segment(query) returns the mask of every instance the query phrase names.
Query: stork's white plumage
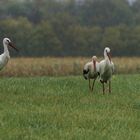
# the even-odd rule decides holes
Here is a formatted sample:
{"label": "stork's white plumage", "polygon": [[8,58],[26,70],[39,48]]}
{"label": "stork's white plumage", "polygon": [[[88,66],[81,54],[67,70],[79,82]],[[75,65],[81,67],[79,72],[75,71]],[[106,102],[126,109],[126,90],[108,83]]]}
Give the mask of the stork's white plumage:
{"label": "stork's white plumage", "polygon": [[13,48],[17,51],[19,51],[17,49],[12,43],[9,38],[4,38],[3,41],[4,51],[0,56],[0,70],[7,64],[10,58],[8,47],[12,47]]}
{"label": "stork's white plumage", "polygon": [[[95,56],[93,56],[92,59],[93,60],[85,64],[83,71],[83,75],[86,80],[89,80],[89,89],[92,90],[93,90],[95,81],[99,74],[99,63],[97,61],[97,57]],[[90,79],[93,79],[93,83],[91,88]]]}
{"label": "stork's white plumage", "polygon": [[105,82],[106,84],[109,80],[109,92],[111,92],[111,78],[114,71],[114,65],[111,59],[110,52],[110,48],[106,47],[104,50],[104,60],[100,61],[99,66],[100,80],[100,81],[103,85],[103,94],[105,92],[104,85]]}

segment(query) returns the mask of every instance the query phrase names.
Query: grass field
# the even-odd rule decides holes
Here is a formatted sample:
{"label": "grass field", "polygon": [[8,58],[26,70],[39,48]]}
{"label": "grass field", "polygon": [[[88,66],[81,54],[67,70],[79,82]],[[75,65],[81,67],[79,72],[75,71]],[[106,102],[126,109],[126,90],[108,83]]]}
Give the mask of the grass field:
{"label": "grass field", "polygon": [[113,77],[112,82],[112,93],[103,95],[100,83],[97,82],[94,93],[89,92],[88,87],[88,82],[83,79],[84,78],[79,76],[57,77],[47,77],[25,78],[1,78],[0,81],[0,139],[3,140],[94,140],[140,140],[140,77],[139,73],[134,75],[117,75]]}

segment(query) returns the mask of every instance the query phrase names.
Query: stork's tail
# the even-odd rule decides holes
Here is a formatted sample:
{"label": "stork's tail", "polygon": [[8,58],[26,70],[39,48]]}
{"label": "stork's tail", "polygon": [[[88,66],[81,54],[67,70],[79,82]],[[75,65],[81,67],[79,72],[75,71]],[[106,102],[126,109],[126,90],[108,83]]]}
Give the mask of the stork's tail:
{"label": "stork's tail", "polygon": [[88,77],[88,74],[89,70],[87,70],[83,69],[83,76],[87,81]]}

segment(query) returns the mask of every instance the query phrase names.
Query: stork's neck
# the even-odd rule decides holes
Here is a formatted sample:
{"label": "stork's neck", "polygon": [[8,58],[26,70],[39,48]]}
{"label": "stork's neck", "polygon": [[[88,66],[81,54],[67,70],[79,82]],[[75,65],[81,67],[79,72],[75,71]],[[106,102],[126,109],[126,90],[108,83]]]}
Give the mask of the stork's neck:
{"label": "stork's neck", "polygon": [[104,57],[106,61],[110,62],[109,58],[106,51],[104,51]]}
{"label": "stork's neck", "polygon": [[9,55],[9,51],[7,45],[4,43],[3,42],[4,48],[4,55],[5,53],[8,57]]}

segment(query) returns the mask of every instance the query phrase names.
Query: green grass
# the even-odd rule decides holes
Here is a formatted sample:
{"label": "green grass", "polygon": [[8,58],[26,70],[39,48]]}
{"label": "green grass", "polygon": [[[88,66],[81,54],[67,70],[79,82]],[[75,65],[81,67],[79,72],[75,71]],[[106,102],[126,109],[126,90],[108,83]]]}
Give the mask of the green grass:
{"label": "green grass", "polygon": [[53,77],[19,78],[2,78],[0,81],[0,140],[68,140],[129,140],[140,140],[140,75],[118,75],[113,77],[112,82],[112,93],[110,94],[108,93],[104,95],[102,93],[102,86],[98,81],[96,84],[94,93],[89,92],[88,87],[88,82],[81,77],[77,76],[59,77]]}

